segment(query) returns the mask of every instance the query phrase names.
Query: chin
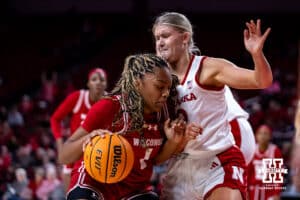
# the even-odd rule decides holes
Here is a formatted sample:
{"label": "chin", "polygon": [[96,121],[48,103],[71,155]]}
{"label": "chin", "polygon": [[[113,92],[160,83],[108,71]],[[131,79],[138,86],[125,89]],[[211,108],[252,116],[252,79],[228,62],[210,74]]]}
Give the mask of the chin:
{"label": "chin", "polygon": [[160,112],[162,110],[162,106],[159,106],[154,108],[155,112]]}
{"label": "chin", "polygon": [[163,53],[164,54],[160,54],[160,58],[161,57],[166,60],[170,59],[169,58],[169,54]]}

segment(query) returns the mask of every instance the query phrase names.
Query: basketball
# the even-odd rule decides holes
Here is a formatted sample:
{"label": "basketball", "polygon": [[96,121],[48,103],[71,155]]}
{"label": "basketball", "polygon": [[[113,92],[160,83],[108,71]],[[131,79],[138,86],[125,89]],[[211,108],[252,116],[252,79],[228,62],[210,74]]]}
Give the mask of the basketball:
{"label": "basketball", "polygon": [[99,136],[92,137],[92,145],[87,145],[84,151],[84,162],[85,168],[89,175],[94,179],[100,182],[105,183],[115,183],[120,181],[127,177],[131,170],[133,166],[134,160],[134,153],[130,144],[124,137],[118,134],[114,134],[110,135],[106,135],[104,139]]}

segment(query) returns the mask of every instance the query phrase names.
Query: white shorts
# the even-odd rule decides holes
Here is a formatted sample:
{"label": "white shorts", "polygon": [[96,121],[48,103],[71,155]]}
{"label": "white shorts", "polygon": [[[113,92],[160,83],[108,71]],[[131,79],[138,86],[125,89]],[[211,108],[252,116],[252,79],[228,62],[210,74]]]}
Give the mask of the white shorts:
{"label": "white shorts", "polygon": [[254,156],[256,146],[255,143],[255,139],[253,131],[250,124],[246,118],[238,118],[231,121],[230,122],[231,127],[231,131],[233,134],[236,144],[240,149],[243,154],[247,165],[250,163]]}
{"label": "white shorts", "polygon": [[244,199],[246,199],[246,182],[247,178],[246,167],[243,155],[242,154],[238,147],[234,146],[219,154],[204,158],[201,157],[197,158],[189,155],[185,156],[180,156],[174,157],[169,161],[166,175],[163,180],[163,185],[161,199],[164,200],[184,200],[182,199],[197,200],[204,199],[208,197],[214,189],[221,187],[228,187],[234,189],[239,189]]}

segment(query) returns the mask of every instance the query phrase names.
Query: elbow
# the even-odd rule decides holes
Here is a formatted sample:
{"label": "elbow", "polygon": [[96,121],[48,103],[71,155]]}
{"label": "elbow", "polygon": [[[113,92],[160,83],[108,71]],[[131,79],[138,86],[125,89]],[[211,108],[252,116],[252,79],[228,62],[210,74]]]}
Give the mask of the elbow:
{"label": "elbow", "polygon": [[273,78],[272,73],[271,75],[264,77],[263,80],[259,81],[258,84],[258,89],[265,89],[269,87],[273,84]]}
{"label": "elbow", "polygon": [[70,156],[60,155],[62,154],[58,155],[58,163],[61,164],[70,164],[74,162],[76,162],[72,160],[71,161]]}
{"label": "elbow", "polygon": [[64,147],[62,147],[62,148],[58,153],[58,159],[57,159],[59,164],[68,164],[72,163],[72,159],[71,161],[72,156],[67,154],[69,152],[65,152]]}
{"label": "elbow", "polygon": [[59,153],[58,156],[58,163],[61,164],[69,164],[68,160],[67,160],[66,156],[63,155],[63,153]]}

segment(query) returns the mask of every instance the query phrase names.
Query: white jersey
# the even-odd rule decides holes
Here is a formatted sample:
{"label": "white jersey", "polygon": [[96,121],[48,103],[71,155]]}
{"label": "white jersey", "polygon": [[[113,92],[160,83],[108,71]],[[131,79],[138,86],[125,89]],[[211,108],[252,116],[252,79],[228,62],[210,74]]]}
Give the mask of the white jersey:
{"label": "white jersey", "polygon": [[195,123],[203,128],[202,134],[198,135],[196,139],[189,141],[184,150],[184,152],[190,155],[201,156],[208,156],[222,152],[235,144],[233,136],[231,132],[230,125],[227,116],[228,107],[225,98],[225,87],[218,90],[211,90],[201,87],[198,81],[197,73],[201,66],[202,62],[205,57],[199,56],[194,56],[189,67],[185,77],[177,88],[180,106],[180,112],[187,117],[187,121]]}
{"label": "white jersey", "polygon": [[225,86],[225,98],[227,105],[228,109],[227,116],[228,120],[230,121],[237,118],[241,118],[240,117],[248,119],[249,118],[249,114],[240,106],[234,97],[229,87],[227,86]]}

